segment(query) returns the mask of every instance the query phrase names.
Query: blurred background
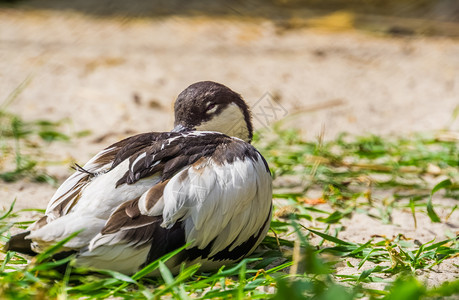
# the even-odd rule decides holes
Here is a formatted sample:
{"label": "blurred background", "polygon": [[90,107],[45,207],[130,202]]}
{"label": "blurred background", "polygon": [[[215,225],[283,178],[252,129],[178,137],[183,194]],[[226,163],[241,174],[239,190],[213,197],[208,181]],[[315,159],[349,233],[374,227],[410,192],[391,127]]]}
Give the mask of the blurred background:
{"label": "blurred background", "polygon": [[[338,132],[388,134],[401,134],[418,131],[459,128],[453,116],[459,102],[459,0],[378,0],[192,1],[113,1],[12,0],[0,2],[0,102],[20,86],[22,90],[8,108],[27,119],[45,118],[51,120],[70,119],[72,130],[91,132],[92,144],[87,146],[88,158],[93,150],[133,133],[155,130],[160,131],[169,130],[173,123],[173,101],[182,90],[196,81],[211,80],[223,83],[241,94],[253,106],[256,128],[268,127],[282,119],[283,126],[298,127],[307,138],[313,138],[325,131],[325,138],[334,138]],[[80,149],[72,147],[68,153],[81,153]]]}

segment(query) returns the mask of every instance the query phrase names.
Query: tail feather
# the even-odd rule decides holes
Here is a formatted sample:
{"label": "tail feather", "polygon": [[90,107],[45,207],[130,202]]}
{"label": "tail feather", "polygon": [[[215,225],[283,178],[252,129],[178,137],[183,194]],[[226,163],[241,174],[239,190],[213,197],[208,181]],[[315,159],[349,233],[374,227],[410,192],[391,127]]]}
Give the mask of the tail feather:
{"label": "tail feather", "polygon": [[27,231],[22,233],[12,236],[5,246],[4,249],[6,251],[13,251],[32,256],[34,256],[38,254],[32,250],[31,245],[32,241],[29,239],[24,238],[29,235],[31,231]]}
{"label": "tail feather", "polygon": [[[31,256],[35,256],[39,253],[34,252],[31,247],[32,240],[24,238],[30,234],[30,230],[22,233],[12,236],[9,241],[4,247],[4,251],[13,251],[17,252]],[[55,261],[63,259],[69,256],[78,253],[75,251],[66,251],[62,252],[59,252],[53,255],[48,259],[51,261]],[[63,263],[65,264],[58,265],[53,268],[54,269],[63,274],[64,274],[68,266],[69,262]]]}

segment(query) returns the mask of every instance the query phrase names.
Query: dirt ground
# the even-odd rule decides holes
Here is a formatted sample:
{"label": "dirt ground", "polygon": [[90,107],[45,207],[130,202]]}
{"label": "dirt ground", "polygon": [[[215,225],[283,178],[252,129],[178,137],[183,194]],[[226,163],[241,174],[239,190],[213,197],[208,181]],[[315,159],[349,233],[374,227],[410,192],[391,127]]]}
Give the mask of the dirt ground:
{"label": "dirt ground", "polygon": [[[332,138],[340,132],[405,135],[413,132],[446,129],[459,132],[459,120],[453,120],[453,111],[459,104],[459,40],[445,37],[390,37],[352,30],[324,30],[308,27],[288,28],[268,19],[192,16],[134,19],[88,16],[73,12],[3,8],[0,12],[0,102],[28,77],[31,83],[8,108],[27,120],[40,119],[59,120],[68,117],[67,132],[90,130],[92,135],[65,143],[52,143],[43,155],[50,160],[68,162],[45,167],[62,182],[69,175],[71,162],[83,163],[98,151],[111,143],[134,133],[171,130],[173,123],[172,105],[176,96],[191,83],[202,80],[211,80],[223,83],[241,94],[254,108],[256,128],[260,128],[285,117],[284,126],[299,127],[306,138],[315,138],[325,127],[325,138]],[[339,237],[360,243],[375,234],[390,236],[400,233],[424,243],[434,238],[441,239],[446,231],[457,232],[459,225],[459,212],[455,212],[448,223],[432,225],[426,215],[417,215],[419,227],[415,230],[409,212],[394,212],[394,224],[385,226],[365,215],[355,214]],[[7,207],[16,198],[16,209],[45,207],[55,189],[48,185],[21,181],[13,184],[0,183],[0,206]],[[440,265],[433,274],[424,275],[431,285],[459,277],[457,256]],[[263,99],[277,99],[278,110],[266,118],[259,109]],[[352,274],[357,271],[344,265],[338,268],[338,274]],[[440,218],[448,213],[439,211]]]}

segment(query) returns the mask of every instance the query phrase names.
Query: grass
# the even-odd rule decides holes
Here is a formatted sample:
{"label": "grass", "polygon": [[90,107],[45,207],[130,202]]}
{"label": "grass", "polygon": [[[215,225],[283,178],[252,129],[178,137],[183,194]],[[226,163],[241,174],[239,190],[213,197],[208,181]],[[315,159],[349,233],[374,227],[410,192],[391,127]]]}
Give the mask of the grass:
{"label": "grass", "polygon": [[59,141],[64,142],[70,141],[71,138],[84,136],[89,133],[86,131],[78,132],[74,134],[70,135],[63,133],[63,126],[70,122],[67,120],[61,120],[53,122],[48,120],[42,120],[26,121],[18,115],[8,111],[8,107],[14,102],[19,94],[26,88],[30,81],[29,77],[11,93],[0,105],[0,181],[9,182],[14,182],[23,179],[27,179],[39,182],[47,182],[54,185],[57,184],[56,179],[45,172],[43,167],[50,163],[41,158],[43,155],[43,149],[51,143]]}
{"label": "grass", "polygon": [[[166,255],[132,276],[128,276],[108,270],[95,270],[67,267],[64,273],[57,272],[55,267],[73,264],[73,257],[55,261],[49,259],[67,241],[62,241],[30,261],[18,253],[7,252],[0,261],[0,298],[13,299],[48,298],[71,299],[75,298],[94,299],[112,297],[127,299],[191,298],[206,299],[291,299],[400,299],[439,298],[459,294],[459,281],[447,282],[435,287],[428,287],[417,275],[419,271],[428,272],[459,254],[459,242],[455,233],[446,232],[447,238],[421,243],[399,234],[394,237],[374,236],[359,244],[339,237],[345,223],[353,214],[365,214],[383,224],[391,224],[394,211],[410,211],[416,225],[416,216],[425,215],[431,223],[444,222],[454,214],[458,204],[450,205],[459,201],[459,150],[457,141],[446,138],[446,133],[430,134],[415,134],[406,138],[373,136],[354,137],[344,134],[332,141],[304,141],[295,130],[282,130],[276,127],[270,134],[264,133],[264,138],[255,137],[255,144],[267,159],[275,179],[274,186],[275,210],[270,232],[257,252],[237,265],[224,267],[212,273],[200,273],[197,265],[184,268],[174,277],[164,263],[182,249]],[[23,170],[24,159],[21,149],[38,136],[46,142],[41,133],[44,126],[51,126],[53,139],[69,139],[58,132],[59,124],[54,123],[26,122],[15,116],[0,110],[2,137],[12,143],[1,150],[16,159],[16,170],[4,172],[0,167],[2,179],[22,180],[37,175],[36,169]],[[1,243],[7,242],[12,227],[25,228],[30,222],[16,222],[25,211],[14,211],[13,206],[0,215]],[[356,271],[352,274],[340,274],[336,269],[342,263]],[[160,271],[160,278],[149,278],[144,275],[154,270]],[[300,178],[290,185],[282,182],[286,177]],[[320,191],[321,197],[316,199],[308,196],[313,191]],[[383,289],[372,288],[374,283],[383,283]],[[436,194],[442,193],[441,199],[452,199],[444,204]],[[448,213],[438,214],[439,209]],[[28,157],[34,162],[40,159]]]}

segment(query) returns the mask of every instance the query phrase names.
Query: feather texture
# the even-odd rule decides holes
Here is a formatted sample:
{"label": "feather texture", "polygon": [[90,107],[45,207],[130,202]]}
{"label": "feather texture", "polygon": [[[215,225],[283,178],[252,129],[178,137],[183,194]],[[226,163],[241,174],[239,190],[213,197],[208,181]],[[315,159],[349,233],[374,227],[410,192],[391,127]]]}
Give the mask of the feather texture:
{"label": "feather texture", "polygon": [[[240,95],[221,84],[205,81],[191,85],[180,94],[175,103],[175,128],[170,132],[140,134],[115,143],[97,154],[83,166],[75,165],[75,171],[58,189],[48,204],[45,216],[29,227],[28,231],[12,238],[8,249],[30,253],[38,252],[78,231],[78,235],[66,244],[61,255],[76,253],[77,264],[108,269],[130,274],[159,257],[186,244],[187,248],[167,263],[172,272],[178,272],[181,263],[201,263],[204,270],[215,268],[227,263],[232,263],[251,253],[260,243],[266,234],[271,220],[272,198],[271,176],[267,163],[261,155],[250,143],[252,136],[252,128],[250,111]],[[218,132],[198,130],[217,130]]]}
{"label": "feather texture", "polygon": [[152,133],[135,136],[117,143],[99,153],[85,165],[77,170],[57,191],[49,205],[45,216],[30,227],[30,233],[26,238],[32,240],[31,247],[36,253],[77,231],[83,230],[80,234],[65,245],[64,251],[77,251],[77,264],[106,268],[131,274],[151,261],[187,243],[188,247],[179,257],[168,264],[173,270],[182,262],[201,262],[204,268],[235,261],[252,252],[266,234],[271,216],[271,175],[264,159],[253,146],[239,139],[229,137],[220,133],[195,131],[180,133]]}
{"label": "feather texture", "polygon": [[[144,254],[144,245],[149,245],[149,253],[144,255],[144,264],[186,243],[191,244],[182,256],[182,261],[190,261],[199,259],[201,263],[212,263],[216,260],[230,262],[235,261],[254,250],[266,233],[269,224],[271,207],[271,177],[265,161],[253,147],[245,142],[216,133],[202,133],[184,134],[164,141],[159,145],[150,146],[144,149],[146,155],[139,154],[131,159],[124,178],[140,178],[149,175],[140,166],[147,170],[160,164],[165,167],[160,175],[163,181],[153,186],[138,198],[121,204],[109,218],[101,232],[91,240],[89,248],[84,251],[85,262],[89,261],[93,252],[97,257],[103,248],[108,256],[119,255],[119,246],[124,245],[127,255],[132,255],[134,247]],[[209,142],[197,147],[187,147],[189,153],[179,152],[166,154],[169,147],[175,148],[177,143],[192,145],[204,137]],[[229,151],[228,147],[232,153],[227,158],[219,156],[222,152]],[[151,159],[151,156],[162,157],[161,163]],[[117,254],[111,254],[111,246]],[[223,144],[228,149],[220,149]],[[244,251],[234,251],[238,247]],[[139,181],[129,184],[137,185]],[[225,252],[228,256],[223,258]]]}

